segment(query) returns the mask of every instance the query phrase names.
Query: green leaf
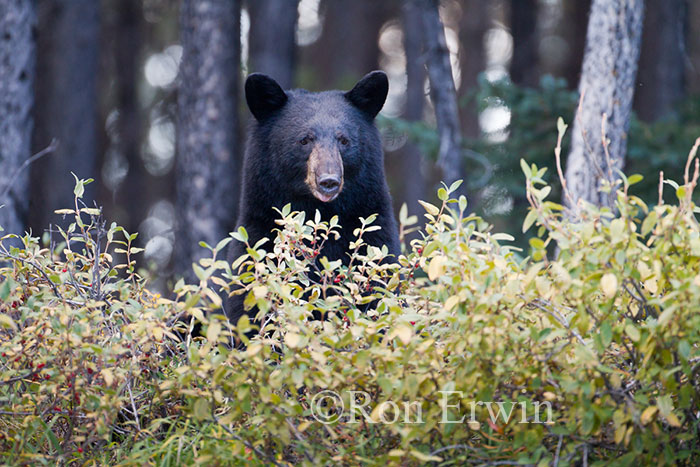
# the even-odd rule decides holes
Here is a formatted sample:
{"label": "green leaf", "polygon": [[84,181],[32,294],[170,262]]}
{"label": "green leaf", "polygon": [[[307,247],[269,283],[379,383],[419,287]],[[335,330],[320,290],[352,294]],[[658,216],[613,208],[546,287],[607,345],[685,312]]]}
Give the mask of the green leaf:
{"label": "green leaf", "polygon": [[79,179],[75,174],[75,173],[71,172],[71,173],[75,179],[76,183],[74,189],[74,195],[79,198],[83,197],[84,191],[84,181]]}
{"label": "green leaf", "polygon": [[520,164],[521,168],[527,179],[531,179],[532,177],[532,173],[530,168],[524,159],[520,159]]}
{"label": "green leaf", "polygon": [[564,121],[562,117],[560,115],[557,120],[557,127],[558,135],[563,136],[566,131],[568,127],[568,126]]}
{"label": "green leaf", "polygon": [[419,204],[430,214],[434,216],[438,215],[440,211],[437,207],[431,204],[421,200],[418,200]]}
{"label": "green leaf", "polygon": [[638,342],[641,336],[640,332],[637,326],[631,323],[628,323],[625,327],[625,332],[633,342]]}
{"label": "green leaf", "polygon": [[526,217],[523,223],[522,232],[525,234],[537,219],[538,217],[538,213],[535,209],[531,208]]}
{"label": "green leaf", "polygon": [[542,239],[535,237],[533,237],[529,239],[529,243],[531,247],[537,250],[539,250],[544,249],[545,245]]}
{"label": "green leaf", "polygon": [[235,239],[245,244],[248,240],[248,235],[246,229],[242,226],[240,226],[237,230],[236,232],[231,233],[231,236]]}
{"label": "green leaf", "polygon": [[647,216],[644,220],[642,224],[641,230],[641,234],[644,236],[648,235],[655,226],[658,220],[658,215],[656,210],[651,210]]}
{"label": "green leaf", "polygon": [[612,328],[609,322],[606,321],[602,323],[600,330],[601,344],[602,342],[603,347],[608,347],[612,340]]}
{"label": "green leaf", "polygon": [[209,409],[210,405],[208,401],[203,398],[198,398],[195,402],[193,409],[193,417],[199,420],[204,420],[209,418],[210,411]]}
{"label": "green leaf", "polygon": [[630,186],[635,184],[643,180],[644,177],[642,175],[638,174],[634,174],[628,177],[628,182]]}
{"label": "green leaf", "polygon": [[458,202],[460,212],[464,212],[466,210],[468,203],[467,204],[467,199],[464,195],[460,195]]}

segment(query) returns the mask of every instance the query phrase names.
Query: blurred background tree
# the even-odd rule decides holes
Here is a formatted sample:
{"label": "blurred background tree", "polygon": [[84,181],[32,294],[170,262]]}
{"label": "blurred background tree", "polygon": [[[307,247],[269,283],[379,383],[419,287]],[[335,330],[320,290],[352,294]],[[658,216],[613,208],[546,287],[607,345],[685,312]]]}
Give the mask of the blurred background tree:
{"label": "blurred background tree", "polygon": [[[108,217],[139,233],[138,244],[146,249],[139,263],[155,272],[164,291],[170,278],[184,273],[196,247],[186,227],[183,201],[200,180],[188,171],[188,165],[199,164],[217,177],[206,179],[201,201],[213,210],[199,213],[220,227],[235,219],[243,132],[249,115],[241,97],[240,83],[247,73],[262,70],[288,86],[313,90],[346,89],[371,69],[383,69],[390,77],[390,95],[378,121],[383,132],[389,181],[397,210],[405,201],[411,213],[421,213],[417,198],[431,197],[444,174],[437,167],[440,143],[428,68],[433,50],[425,43],[420,9],[430,2],[437,8],[458,109],[461,166],[471,210],[483,215],[496,229],[519,234],[526,206],[520,158],[551,168],[547,175],[556,188],[550,197],[557,199],[553,152],[557,116],[573,124],[591,0],[241,0],[238,18],[222,18],[219,34],[240,39],[238,67],[223,64],[234,75],[228,80],[202,82],[196,86],[223,86],[213,93],[234,111],[212,123],[230,125],[228,136],[219,143],[234,155],[231,167],[216,170],[209,146],[185,144],[183,113],[190,107],[184,103],[197,74],[187,73],[187,36],[181,11],[191,3],[202,9],[220,2],[212,0],[109,0],[89,1],[45,0],[37,3],[38,26],[25,44],[9,50],[10,64],[0,62],[0,90],[10,85],[9,66],[19,66],[20,57],[33,63],[32,49],[36,47],[36,80],[34,92],[19,96],[22,106],[33,109],[31,116],[20,113],[25,133],[35,119],[31,145],[17,146],[19,164],[57,138],[60,148],[23,172],[14,185],[18,223],[37,233],[62,220],[51,211],[71,196],[72,172],[95,178],[93,195]],[[633,104],[634,111],[627,136],[626,172],[646,175],[636,189],[647,201],[655,201],[659,169],[678,180],[689,149],[700,132],[700,35],[688,33],[700,28],[700,2],[683,0],[647,1]],[[1,136],[3,176],[8,174],[10,138]],[[201,60],[230,61],[232,55],[204,49]],[[8,9],[27,2],[0,0],[0,8]],[[29,193],[30,209],[22,208],[24,189]],[[0,42],[11,27],[1,22]],[[562,154],[569,154],[570,129]],[[222,192],[234,199],[221,204]],[[515,235],[524,247],[528,243],[521,235]],[[33,67],[25,77],[31,82]]]}

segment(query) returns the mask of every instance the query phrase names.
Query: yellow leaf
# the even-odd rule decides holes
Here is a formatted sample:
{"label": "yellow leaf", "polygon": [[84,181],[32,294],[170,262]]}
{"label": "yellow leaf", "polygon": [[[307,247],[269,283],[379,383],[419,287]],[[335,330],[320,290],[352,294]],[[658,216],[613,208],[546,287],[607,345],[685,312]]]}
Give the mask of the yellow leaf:
{"label": "yellow leaf", "polygon": [[444,274],[444,265],[448,259],[444,256],[440,255],[433,258],[430,262],[428,269],[428,276],[430,280],[434,281],[439,277]]}
{"label": "yellow leaf", "polygon": [[617,290],[618,286],[618,282],[617,278],[614,274],[610,273],[606,273],[601,279],[600,284],[602,290],[606,298],[610,298],[614,296]]}
{"label": "yellow leaf", "polygon": [[253,288],[253,294],[256,299],[261,299],[265,298],[268,292],[268,288],[265,286],[258,286]]}
{"label": "yellow leaf", "polygon": [[101,374],[107,386],[111,386],[114,381],[114,377],[112,372],[110,369],[104,368],[106,369],[101,370]]}
{"label": "yellow leaf", "polygon": [[162,340],[163,336],[163,329],[158,327],[157,327],[152,330],[152,331],[154,339],[155,339],[158,341]]}
{"label": "yellow leaf", "polygon": [[300,335],[295,333],[289,332],[285,335],[284,341],[285,340],[286,345],[291,348],[295,348],[298,346],[301,339]]}
{"label": "yellow leaf", "polygon": [[669,413],[666,417],[667,422],[673,427],[677,427],[676,428],[681,426],[680,420],[678,418],[674,413]]}
{"label": "yellow leaf", "polygon": [[658,406],[648,406],[643,412],[640,418],[641,423],[644,425],[648,424],[652,419],[655,414],[658,410]]}
{"label": "yellow leaf", "polygon": [[262,345],[255,343],[256,344],[251,344],[246,350],[246,354],[249,358],[254,356],[262,350]]}
{"label": "yellow leaf", "polygon": [[207,330],[207,338],[208,342],[212,344],[216,344],[218,338],[221,331],[221,322],[213,320],[210,324]]}
{"label": "yellow leaf", "polygon": [[11,328],[17,331],[17,327],[13,320],[7,315],[2,313],[0,313],[0,326],[7,328]]}
{"label": "yellow leaf", "polygon": [[416,458],[420,461],[425,463],[430,462],[441,462],[442,460],[443,459],[437,456],[433,456],[426,454],[423,453],[417,450],[413,450],[409,453],[414,457]]}
{"label": "yellow leaf", "polygon": [[460,300],[458,296],[454,295],[449,297],[446,301],[444,306],[446,311],[450,311],[454,306],[458,304]]}
{"label": "yellow leaf", "polygon": [[614,439],[616,444],[620,444],[623,442],[627,429],[627,425],[625,424],[621,424],[623,425],[618,426],[616,430],[615,429]]}
{"label": "yellow leaf", "polygon": [[401,325],[394,329],[389,338],[392,339],[397,336],[406,346],[410,341],[413,334],[413,329],[406,325]]}
{"label": "yellow leaf", "polygon": [[656,294],[658,290],[658,286],[657,282],[655,278],[651,278],[651,279],[645,281],[644,284],[645,289],[647,289],[650,293],[655,295]]}

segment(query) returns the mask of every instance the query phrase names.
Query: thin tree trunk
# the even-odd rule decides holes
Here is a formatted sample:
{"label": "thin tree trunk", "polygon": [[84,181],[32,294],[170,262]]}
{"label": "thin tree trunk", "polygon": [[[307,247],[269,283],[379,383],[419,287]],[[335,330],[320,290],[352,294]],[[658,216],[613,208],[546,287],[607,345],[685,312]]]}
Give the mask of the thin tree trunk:
{"label": "thin tree trunk", "polygon": [[379,48],[377,44],[381,28],[390,15],[390,2],[382,0],[322,0],[320,7],[324,19],[321,37],[304,51],[306,58],[305,62],[313,64],[314,72],[313,77],[315,81],[310,87],[325,90],[330,88],[349,89],[366,73],[379,68]]}
{"label": "thin tree trunk", "polygon": [[612,207],[615,198],[614,189],[610,195],[599,192],[601,180],[614,181],[617,177],[616,170],[622,170],[624,166],[628,130],[638,62],[643,18],[643,0],[594,0],[591,9],[579,91],[583,96],[581,106],[573,125],[571,149],[567,160],[566,180],[572,200],[565,195],[565,203],[576,211],[580,199],[597,205]]}
{"label": "thin tree trunk", "polygon": [[274,78],[284,90],[291,88],[294,82],[295,63],[296,53],[295,34],[298,14],[298,0],[248,0],[248,9],[250,16],[249,63],[248,72],[258,72],[266,74]]}
{"label": "thin tree trunk", "polygon": [[22,166],[30,157],[32,122],[31,111],[33,103],[33,84],[35,73],[35,45],[33,35],[36,19],[35,4],[34,0],[0,0],[0,200],[0,226],[7,232],[19,234],[24,233],[28,202],[28,170],[21,170]]}
{"label": "thin tree trunk", "polygon": [[[404,118],[409,121],[418,121],[422,120],[425,99],[424,85],[425,81],[425,68],[422,55],[423,42],[422,37],[422,22],[421,11],[414,2],[406,2],[402,8],[402,16],[404,36],[404,46],[406,57],[406,72],[407,76],[406,105]],[[424,211],[417,200],[425,199],[426,190],[423,169],[424,164],[422,155],[417,144],[408,141],[404,148],[400,167],[402,184],[404,188],[403,199],[406,203],[409,214],[417,214]]]}
{"label": "thin tree trunk", "polygon": [[695,94],[700,93],[700,36],[697,32],[700,28],[700,2],[696,1],[692,1],[688,3],[688,30],[694,32],[687,35],[688,48],[686,52],[686,65],[687,72],[686,81],[688,94]]}
{"label": "thin tree trunk", "polygon": [[[486,0],[466,0],[462,3],[463,9],[459,32],[460,46],[461,79],[460,94],[465,95],[475,92],[478,85],[478,75],[486,69],[484,42],[484,36],[488,26],[488,6]],[[462,107],[460,117],[462,125],[463,135],[469,138],[476,138],[480,136],[480,129],[476,102],[470,101],[467,105]]]}
{"label": "thin tree trunk", "polygon": [[231,181],[235,179],[237,113],[240,57],[240,3],[236,0],[184,0],[181,13],[181,35],[183,54],[179,78],[177,150],[176,164],[178,228],[175,266],[177,274],[192,279],[192,264],[207,253],[197,244],[203,240],[212,246],[225,237],[234,224],[237,188]]}
{"label": "thin tree trunk", "polygon": [[[36,92],[36,102],[34,114],[35,128],[33,138],[33,151],[37,152],[46,147],[54,137],[60,143],[54,154],[39,161],[32,168],[32,183],[30,224],[37,233],[48,227],[49,223],[59,221],[54,210],[73,206],[73,191],[74,181],[71,171],[81,178],[96,177],[95,168],[97,136],[96,124],[97,114],[97,76],[98,72],[100,19],[99,2],[92,0],[49,0],[39,2]],[[87,203],[94,199],[93,185],[88,185],[84,198]]]}
{"label": "thin tree trunk", "polygon": [[446,45],[444,28],[439,16],[438,0],[418,0],[423,20],[423,37],[425,46],[431,98],[435,111],[440,141],[438,160],[438,165],[442,171],[443,181],[448,185],[463,177],[462,169],[461,138],[458,105],[450,61],[449,51]]}
{"label": "thin tree trunk", "polygon": [[511,31],[513,39],[513,56],[510,67],[510,74],[512,82],[519,85],[534,87],[538,85],[538,48],[537,25],[537,0],[510,0],[510,13]]}
{"label": "thin tree trunk", "polygon": [[634,103],[637,114],[642,120],[650,122],[673,114],[684,95],[685,73],[685,60],[686,18],[687,6],[685,0],[647,1],[647,10],[645,15],[639,64],[638,84]]}
{"label": "thin tree trunk", "polygon": [[116,100],[118,112],[117,129],[118,137],[116,149],[127,161],[128,170],[125,178],[116,191],[116,204],[124,208],[128,216],[124,223],[131,233],[138,231],[148,212],[150,196],[144,195],[151,185],[142,154],[142,145],[144,120],[139,101],[138,86],[142,78],[141,57],[143,42],[143,12],[141,0],[123,0],[117,12],[115,28],[117,38],[114,52],[117,76],[116,83]]}

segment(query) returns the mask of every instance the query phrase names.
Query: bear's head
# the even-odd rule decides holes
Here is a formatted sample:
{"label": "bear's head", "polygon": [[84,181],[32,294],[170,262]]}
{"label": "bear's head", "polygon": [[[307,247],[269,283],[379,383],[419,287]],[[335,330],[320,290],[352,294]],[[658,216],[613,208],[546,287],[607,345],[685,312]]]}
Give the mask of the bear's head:
{"label": "bear's head", "polygon": [[259,132],[258,142],[262,140],[264,146],[256,149],[266,157],[266,169],[277,174],[284,174],[274,182],[284,184],[284,189],[295,197],[312,197],[324,203],[330,203],[339,197],[345,185],[363,186],[354,179],[373,171],[381,170],[381,144],[373,121],[383,106],[388,92],[388,80],[386,74],[380,71],[375,71],[366,75],[349,92],[331,91],[315,93],[300,89],[285,91],[271,77],[256,72],[248,77],[245,84],[245,93],[248,106],[256,121],[255,131]]}

